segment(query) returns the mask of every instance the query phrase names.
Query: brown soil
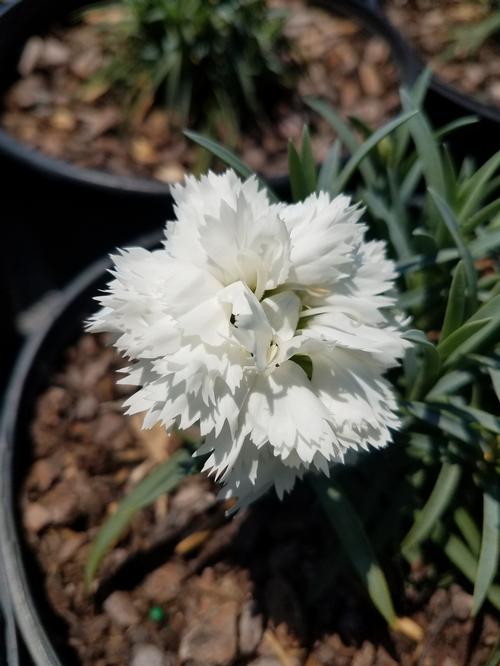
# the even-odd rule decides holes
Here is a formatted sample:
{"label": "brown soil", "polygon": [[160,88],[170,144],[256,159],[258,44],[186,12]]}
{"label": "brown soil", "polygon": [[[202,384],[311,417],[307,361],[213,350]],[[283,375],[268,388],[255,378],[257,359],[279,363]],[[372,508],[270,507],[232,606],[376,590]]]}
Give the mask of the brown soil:
{"label": "brown soil", "polygon": [[[20,78],[5,94],[0,111],[0,124],[13,136],[50,156],[69,161],[83,167],[99,169],[117,174],[150,177],[167,182],[179,180],[196,164],[197,150],[185,140],[179,131],[170,131],[168,114],[160,108],[151,108],[134,126],[126,125],[125,111],[116,92],[85,85],[102,64],[105,54],[101,35],[94,24],[80,24],[54,29],[49,35],[32,37],[26,44],[18,66]],[[311,116],[300,100],[305,95],[322,96],[345,115],[356,115],[372,126],[380,125],[392,115],[399,105],[397,69],[391,59],[388,45],[381,39],[370,35],[356,23],[306,6],[299,0],[272,0],[273,4],[286,5],[291,10],[286,32],[292,40],[295,60],[304,64],[305,72],[298,84],[298,95],[293,103],[283,102],[275,111],[276,123],[242,138],[239,153],[252,168],[268,175],[285,174],[288,138],[297,139],[305,122],[311,123],[313,146],[318,161],[322,161],[331,142],[332,131],[320,118]]]}
{"label": "brown soil", "polygon": [[423,638],[416,643],[399,633],[387,631],[353,577],[333,574],[342,552],[307,486],[300,486],[282,504],[272,495],[227,520],[210,483],[200,475],[187,479],[177,491],[137,517],[105,562],[92,598],[84,592],[83,570],[91,541],[116,504],[157,462],[166,459],[179,442],[158,428],[141,432],[139,419],[122,416],[120,405],[125,391],[115,385],[115,370],[122,364],[113,351],[104,347],[98,338],[85,335],[67,353],[64,365],[38,400],[32,430],[33,459],[24,482],[21,501],[25,537],[39,565],[50,605],[66,626],[67,636],[58,631],[56,642],[67,642],[78,656],[67,662],[87,666],[362,666],[484,666],[499,632],[498,622],[486,612],[475,623],[469,616],[472,597],[455,584],[449,589],[436,589],[423,567],[408,576],[403,597],[395,599],[401,615],[410,616],[423,630]]}
{"label": "brown soil", "polygon": [[475,0],[402,0],[385,0],[384,5],[390,19],[417,49],[428,62],[432,68],[444,81],[473,96],[479,101],[500,106],[500,40],[496,37],[492,37],[476,52],[470,54],[453,46],[456,42],[456,31],[474,27],[477,23],[491,14],[494,3],[482,2]]}

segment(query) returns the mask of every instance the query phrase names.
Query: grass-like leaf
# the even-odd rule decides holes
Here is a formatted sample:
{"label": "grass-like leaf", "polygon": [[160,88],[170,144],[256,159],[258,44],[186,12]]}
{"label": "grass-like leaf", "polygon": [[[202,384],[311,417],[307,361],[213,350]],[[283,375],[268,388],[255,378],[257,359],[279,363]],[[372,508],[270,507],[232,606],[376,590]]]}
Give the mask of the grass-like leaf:
{"label": "grass-like leaf", "polygon": [[453,517],[456,524],[467,543],[468,546],[475,557],[479,556],[481,541],[481,534],[469,512],[462,505],[455,510]]}
{"label": "grass-like leaf", "polygon": [[[185,136],[207,150],[231,168],[243,178],[245,179],[255,175],[252,169],[238,158],[234,153],[215,141],[196,132],[189,130],[184,130]],[[267,190],[270,199],[274,202],[279,201],[276,195],[271,189],[262,179],[258,178],[259,182],[263,188]]]}
{"label": "grass-like leaf", "polygon": [[422,331],[418,330],[411,330],[404,333],[404,338],[418,344],[422,347],[424,354],[424,359],[414,380],[413,385],[409,387],[409,395],[411,399],[418,399],[423,392],[431,385],[438,375],[440,370],[441,362],[440,356],[435,346],[430,342]]}
{"label": "grass-like leaf", "polygon": [[334,143],[320,169],[316,188],[317,192],[324,191],[332,194],[334,190],[334,184],[339,172],[341,155],[341,142],[337,139]]}
{"label": "grass-like leaf", "polygon": [[343,491],[332,481],[323,477],[315,476],[311,481],[323,508],[355,570],[365,585],[373,603],[391,627],[396,619],[394,607],[385,576],[379,564],[363,525],[358,515]]}
{"label": "grass-like leaf", "polygon": [[460,326],[464,322],[466,311],[466,279],[464,269],[463,259],[457,266],[452,281],[449,294],[443,323],[441,331],[440,340],[443,341]]}
{"label": "grass-like leaf", "polygon": [[414,401],[406,403],[406,408],[412,415],[431,426],[439,429],[445,434],[453,437],[469,445],[477,445],[479,437],[477,432],[471,429],[463,419],[457,418],[448,413],[440,403],[433,403],[429,404]]}
{"label": "grass-like leaf", "polygon": [[482,319],[473,321],[468,321],[450,335],[444,340],[438,344],[437,349],[442,360],[444,361],[450,356],[461,348],[463,344],[469,340],[473,335],[492,322],[491,318]]}
{"label": "grass-like leaf", "polygon": [[483,525],[481,545],[477,573],[475,580],[474,590],[473,615],[478,613],[485,599],[496,573],[499,559],[500,541],[500,504],[497,493],[486,491],[483,495]]}
{"label": "grass-like leaf", "polygon": [[300,158],[303,176],[303,180],[305,188],[304,198],[316,190],[317,182],[317,171],[312,148],[310,134],[307,126],[304,126],[301,139],[301,149]]}
{"label": "grass-like leaf", "polygon": [[386,205],[384,199],[376,194],[373,190],[367,189],[362,191],[361,198],[375,218],[384,222],[387,228],[390,240],[396,252],[398,259],[403,260],[412,255],[410,245],[403,226],[400,219],[394,210]]}
{"label": "grass-like leaf", "polygon": [[459,215],[460,223],[467,223],[469,216],[475,211],[486,194],[486,188],[489,184],[493,175],[500,167],[500,151],[492,156],[462,187],[461,196],[463,203]]}
{"label": "grass-like leaf", "polygon": [[[449,560],[458,568],[460,572],[474,584],[477,574],[477,561],[462,540],[452,533],[446,539],[442,545],[444,551]],[[497,610],[500,610],[500,585],[491,585],[486,595],[487,598]]]}
{"label": "grass-like leaf", "polygon": [[444,365],[448,367],[459,361],[465,356],[472,354],[484,347],[497,341],[498,330],[500,327],[500,294],[492,298],[484,304],[469,318],[465,324],[447,338],[442,344],[438,345],[438,350],[443,359],[443,353],[446,357]]}
{"label": "grass-like leaf", "polygon": [[450,403],[443,402],[443,409],[449,411],[465,421],[476,422],[486,429],[493,433],[500,435],[500,418],[499,418],[488,412],[480,409],[471,407],[462,404],[457,400],[450,398]]}
{"label": "grass-like leaf", "polygon": [[425,399],[428,401],[436,400],[437,398],[451,394],[452,395],[456,394],[459,390],[473,381],[474,375],[470,372],[463,370],[455,370],[447,373],[441,377],[427,394]]}
{"label": "grass-like leaf", "polygon": [[122,535],[129,524],[138,511],[150,505],[161,495],[174,489],[194,468],[196,464],[187,450],[181,449],[152,471],[144,480],[140,482],[120,504],[115,512],[105,521],[91,547],[85,568],[85,583],[87,590],[89,590],[95,575],[104,557]]}
{"label": "grass-like leaf", "polygon": [[500,198],[498,198],[483,207],[467,219],[464,224],[464,229],[466,232],[470,232],[474,230],[483,223],[489,221],[497,215],[500,211]]}
{"label": "grass-like leaf", "polygon": [[444,138],[453,132],[464,127],[469,126],[473,124],[477,124],[479,122],[479,118],[476,116],[464,116],[445,125],[439,129],[434,133],[434,137],[438,140],[440,140]]}
{"label": "grass-like leaf", "polygon": [[477,278],[472,256],[461,236],[458,222],[453,212],[447,203],[438,192],[429,187],[429,193],[458,250],[463,262],[464,270],[468,288],[468,302],[469,314],[473,309],[477,302]]}
{"label": "grass-like leaf", "polygon": [[291,139],[288,144],[288,169],[293,202],[297,202],[306,197],[307,195],[307,186],[304,180],[304,174],[302,168],[300,157]]}
{"label": "grass-like leaf", "polygon": [[[306,102],[308,106],[324,118],[332,127],[348,150],[351,155],[357,151],[360,145],[355,135],[351,130],[346,122],[334,111],[328,103],[320,99],[308,98]],[[368,184],[375,184],[377,177],[377,173],[370,159],[367,159],[359,165],[360,171],[364,181]],[[341,191],[337,187],[336,192]]]}
{"label": "grass-like leaf", "polygon": [[[418,156],[421,162],[427,186],[434,188],[434,190],[443,195],[446,193],[444,172],[443,167],[442,160],[437,143],[434,139],[432,131],[427,121],[421,112],[412,118],[408,125],[408,128],[416,145]],[[407,112],[415,111],[416,107],[415,102],[407,91],[403,89],[401,92],[401,98],[403,109]]]}
{"label": "grass-like leaf", "polygon": [[418,514],[410,530],[404,539],[401,547],[404,552],[408,553],[430,535],[437,522],[448,507],[454,495],[461,477],[461,465],[444,463],[441,469],[433,489],[427,501],[422,509]]}
{"label": "grass-like leaf", "polygon": [[382,140],[393,132],[399,127],[417,115],[418,111],[414,110],[399,116],[374,132],[351,156],[342,170],[339,176],[339,180],[338,191],[344,191],[350,179],[363,162],[363,161],[369,154]]}

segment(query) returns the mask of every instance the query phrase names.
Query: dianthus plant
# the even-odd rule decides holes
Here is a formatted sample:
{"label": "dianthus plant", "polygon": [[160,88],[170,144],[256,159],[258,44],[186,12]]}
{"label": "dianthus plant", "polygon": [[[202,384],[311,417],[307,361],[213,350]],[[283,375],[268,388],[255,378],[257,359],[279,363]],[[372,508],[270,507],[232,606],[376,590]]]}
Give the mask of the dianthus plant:
{"label": "dianthus plant", "polygon": [[387,259],[384,241],[366,240],[361,208],[343,194],[332,198],[323,191],[293,205],[273,204],[254,176],[243,181],[231,170],[221,175],[210,173],[198,180],[192,177],[173,189],[177,220],[168,223],[163,248],[152,251],[139,248],[128,249],[114,257],[114,278],[99,301],[102,307],[93,320],[90,330],[112,332],[116,349],[134,361],[122,381],[142,387],[127,400],[128,414],[145,412],[145,428],[160,422],[168,429],[186,429],[198,422],[204,442],[195,453],[208,455],[203,469],[224,483],[224,496],[237,498],[239,505],[249,503],[273,485],[281,498],[309,468],[328,475],[331,464],[342,462],[348,451],[386,446],[399,423],[393,390],[383,376],[386,370],[398,364],[409,344],[402,337],[400,322],[395,314],[394,263]]}

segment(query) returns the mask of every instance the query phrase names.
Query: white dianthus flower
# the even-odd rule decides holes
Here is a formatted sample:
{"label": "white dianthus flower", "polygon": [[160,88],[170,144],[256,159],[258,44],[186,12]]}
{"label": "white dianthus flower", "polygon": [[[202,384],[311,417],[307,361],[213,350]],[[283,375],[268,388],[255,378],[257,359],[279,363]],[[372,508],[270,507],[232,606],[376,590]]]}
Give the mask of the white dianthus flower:
{"label": "white dianthus flower", "polygon": [[221,175],[210,173],[199,180],[189,176],[184,184],[173,188],[177,221],[168,223],[163,248],[151,252],[140,248],[124,250],[114,258],[115,266],[107,293],[98,299],[102,307],[90,323],[89,330],[111,332],[118,350],[135,361],[122,382],[142,387],[127,400],[128,414],[146,411],[145,428],[160,422],[167,428],[185,429],[199,421],[204,442],[197,453],[209,454],[204,469],[225,483],[224,497],[237,497],[241,507],[274,485],[280,498],[308,468],[328,473],[331,463],[342,461],[346,451],[386,446],[399,423],[394,395],[382,374],[397,364],[408,344],[402,337],[400,324],[393,312],[395,267],[385,256],[385,243],[365,240],[366,227],[360,222],[361,212],[345,195],[331,199],[327,193],[314,194],[296,205],[272,205],[254,177],[242,182],[232,170]]}

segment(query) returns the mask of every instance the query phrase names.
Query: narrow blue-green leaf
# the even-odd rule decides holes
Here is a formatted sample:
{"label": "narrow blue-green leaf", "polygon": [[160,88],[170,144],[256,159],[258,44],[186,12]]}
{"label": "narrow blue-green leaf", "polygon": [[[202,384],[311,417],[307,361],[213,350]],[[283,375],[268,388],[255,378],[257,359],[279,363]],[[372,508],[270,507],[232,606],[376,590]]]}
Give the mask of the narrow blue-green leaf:
{"label": "narrow blue-green leaf", "polygon": [[[436,256],[428,256],[420,254],[415,255],[397,263],[398,271],[403,274],[407,274],[416,271],[435,265],[439,265],[459,258],[458,250],[454,248],[446,248],[439,251]],[[469,250],[473,259],[482,259],[486,255],[492,253],[500,247],[500,229],[495,229],[494,231],[485,233],[468,244]]]}
{"label": "narrow blue-green leaf", "polygon": [[448,336],[444,341],[439,343],[437,347],[440,357],[444,361],[455,352],[469,339],[476,333],[482,329],[492,321],[491,317],[475,321],[469,320],[458,329]]}
{"label": "narrow blue-green leaf", "polygon": [[361,165],[370,152],[386,137],[390,135],[396,128],[404,124],[417,115],[418,111],[410,111],[399,116],[374,132],[357,150],[350,158],[345,166],[341,171],[339,178],[339,191],[344,191],[350,179],[359,167],[361,171]]}
{"label": "narrow blue-green leaf", "polygon": [[141,481],[119,505],[115,512],[105,521],[91,546],[90,552],[85,565],[85,585],[89,590],[96,573],[103,558],[121,536],[138,511],[154,502],[159,496],[173,489],[191,472],[194,465],[189,452],[184,449],[180,449],[167,460],[152,471],[146,478]]}
{"label": "narrow blue-green leaf", "polygon": [[[447,539],[443,545],[443,550],[452,563],[461,571],[461,573],[473,583],[475,582],[477,573],[477,563],[475,558],[465,544],[455,535],[451,534]],[[486,596],[496,609],[500,611],[500,586],[496,585],[491,585]]]}
{"label": "narrow blue-green leaf", "polygon": [[[425,68],[411,87],[403,86],[400,93],[405,95],[412,101],[412,108],[421,110],[425,99],[432,75],[430,68]],[[395,147],[393,165],[399,165],[407,152],[409,141],[411,134],[409,128],[406,124],[396,131],[394,139]]]}
{"label": "narrow blue-green leaf", "polygon": [[425,458],[433,454],[435,448],[435,439],[432,437],[426,434],[410,432],[408,436],[409,438],[406,450],[420,458]]}
{"label": "narrow blue-green leaf", "polygon": [[317,171],[311,144],[310,134],[307,126],[304,126],[301,141],[301,152],[300,157],[303,176],[303,180],[305,191],[304,198],[316,190],[317,180]]}
{"label": "narrow blue-green leaf", "polygon": [[440,337],[440,341],[444,341],[448,336],[461,326],[465,319],[466,309],[466,287],[467,289],[463,260],[461,260],[457,265],[454,273],[450,289],[443,323]]}
{"label": "narrow blue-green leaf", "polygon": [[389,625],[393,624],[396,617],[392,600],[385,576],[379,564],[363,525],[358,515],[343,491],[336,486],[333,482],[323,477],[315,476],[311,480],[320,502],[354,568],[366,587],[372,601]]}
{"label": "narrow blue-green leaf", "polygon": [[467,543],[468,546],[475,557],[479,556],[481,541],[481,535],[472,517],[466,509],[462,506],[456,509],[454,513],[454,519],[456,524]]}
{"label": "narrow blue-green leaf", "polygon": [[474,321],[481,320],[487,318],[491,318],[494,320],[500,320],[500,295],[496,295],[483,304],[479,308],[469,319],[469,321]]}
{"label": "narrow blue-green leaf", "polygon": [[[419,113],[410,120],[408,127],[416,146],[419,157],[422,163],[425,179],[428,187],[432,187],[438,192],[444,195],[446,191],[445,188],[445,180],[442,161],[438,145],[434,137],[431,129],[423,114]],[[401,94],[401,98],[403,109],[407,112],[416,110],[415,104],[408,92],[402,89]]]}
{"label": "narrow blue-green leaf", "polygon": [[466,232],[470,232],[480,225],[494,218],[500,211],[500,197],[486,205],[467,219],[464,219],[464,229]]}
{"label": "narrow blue-green leaf", "polygon": [[[243,178],[248,178],[255,175],[252,169],[238,158],[235,154],[215,141],[211,139],[190,130],[184,130],[185,136],[191,140],[204,148],[214,155],[231,168]],[[258,178],[260,185],[267,190],[269,197],[273,202],[277,202],[278,199],[272,190],[262,179]]]}
{"label": "narrow blue-green leaf", "polygon": [[404,202],[408,202],[413,196],[418,185],[422,177],[422,163],[417,159],[409,169],[401,184],[401,197]]}
{"label": "narrow blue-green leaf", "polygon": [[403,260],[411,255],[409,240],[406,236],[404,229],[399,218],[396,214],[394,210],[387,207],[383,198],[379,196],[372,190],[367,189],[362,191],[361,198],[375,218],[384,222],[388,231],[390,240],[394,248],[399,259]]}
{"label": "narrow blue-green leaf", "polygon": [[341,149],[341,142],[337,139],[334,143],[320,169],[317,186],[317,192],[325,191],[331,194],[334,192],[334,184],[339,172],[340,167]]}
{"label": "narrow blue-green leaf", "polygon": [[444,433],[471,445],[476,445],[479,439],[478,434],[470,428],[461,420],[454,417],[445,411],[442,406],[437,403],[429,404],[414,401],[406,403],[407,410],[414,416],[431,426],[439,429]]}
{"label": "narrow blue-green leaf", "polygon": [[[476,311],[461,328],[456,331],[442,344],[446,346],[453,342],[455,336],[463,338],[458,345],[454,344],[454,348],[444,363],[448,366],[459,361],[465,356],[477,351],[482,347],[492,342],[495,343],[500,325],[500,294],[491,298]],[[464,330],[467,335],[464,335],[463,327],[468,327]],[[471,330],[475,327],[477,327],[476,331]],[[437,346],[439,351],[440,345]]]}
{"label": "narrow blue-green leaf", "polygon": [[470,252],[474,259],[481,259],[491,254],[500,247],[500,229],[495,229],[492,231],[484,232],[477,238],[471,241],[469,245]]}
{"label": "narrow blue-green leaf", "polygon": [[424,361],[421,365],[413,384],[409,389],[409,394],[412,399],[417,399],[429,384],[433,382],[439,373],[441,362],[440,357],[435,346],[428,340],[423,332],[419,330],[409,330],[404,333],[404,338],[421,346],[424,352]]}
{"label": "narrow blue-green leaf", "polygon": [[474,267],[472,255],[461,237],[458,222],[453,212],[445,200],[433,188],[429,188],[429,193],[432,198],[441,217],[454,241],[457,248],[462,259],[469,292],[468,298],[469,308],[472,310],[477,302],[477,280],[476,271]]}
{"label": "narrow blue-green leaf", "polygon": [[497,493],[485,491],[483,495],[483,527],[480,554],[474,588],[474,597],[472,614],[476,615],[479,611],[485,599],[496,573],[499,559],[500,533],[500,504]]}
{"label": "narrow blue-green leaf", "polygon": [[[347,124],[332,108],[328,103],[322,99],[306,99],[306,103],[329,123],[336,132],[343,143],[351,154],[355,153],[359,147],[359,143],[356,137]],[[375,168],[368,158],[360,166],[360,171],[366,183],[372,184],[376,182],[377,176]],[[339,193],[339,187],[334,190]]]}
{"label": "narrow blue-green leaf", "polygon": [[457,202],[458,195],[457,190],[457,174],[454,160],[448,147],[445,144],[442,148],[442,158],[443,172],[445,179],[445,186],[447,194],[447,200],[450,206],[454,208]]}
{"label": "narrow blue-green leaf", "polygon": [[459,218],[461,222],[465,222],[469,216],[473,213],[478,206],[485,195],[485,189],[488,183],[500,166],[500,151],[492,156],[470,179],[469,182],[464,185],[462,193],[463,201],[463,205],[459,213]]}
{"label": "narrow blue-green leaf", "polygon": [[462,388],[470,383],[474,378],[473,374],[464,370],[454,370],[442,376],[426,395],[426,400],[429,401],[435,400],[440,397],[450,394],[454,395]]}
{"label": "narrow blue-green leaf", "polygon": [[488,371],[489,374],[492,382],[495,393],[499,401],[500,401],[500,370],[496,370],[489,368]]}
{"label": "narrow blue-green leaf", "polygon": [[414,548],[429,536],[437,522],[448,507],[454,495],[461,477],[461,469],[460,465],[444,463],[441,469],[433,489],[427,501],[417,516],[411,528],[403,540],[401,547],[403,551],[408,552]]}
{"label": "narrow blue-green leaf", "polygon": [[495,434],[500,434],[500,418],[483,410],[465,405],[464,405],[452,397],[450,399],[450,403],[443,402],[443,409],[455,414],[460,418],[471,421],[475,421],[484,428]]}
{"label": "narrow blue-green leaf", "polygon": [[[474,333],[462,342],[447,358],[444,365],[450,367],[460,362],[463,358],[471,353],[488,347],[495,343],[498,338],[498,332],[500,328],[500,319],[492,319],[489,323],[485,323]],[[487,320],[480,320],[476,322],[471,322],[471,324],[479,324],[482,322],[487,322]]]}
{"label": "narrow blue-green leaf", "polygon": [[299,155],[292,142],[289,140],[288,147],[288,166],[291,189],[293,201],[297,202],[305,198],[307,190],[307,187],[304,181],[304,176]]}
{"label": "narrow blue-green leaf", "polygon": [[419,254],[414,255],[404,260],[398,261],[396,265],[399,272],[404,275],[430,267],[435,265],[439,265],[459,258],[459,252],[454,248],[448,248],[439,251],[437,255],[433,256],[430,256]]}
{"label": "narrow blue-green leaf", "polygon": [[470,125],[475,124],[479,122],[479,118],[475,116],[464,116],[445,125],[439,129],[434,132],[435,138],[439,140],[444,138],[451,133],[457,130]]}

